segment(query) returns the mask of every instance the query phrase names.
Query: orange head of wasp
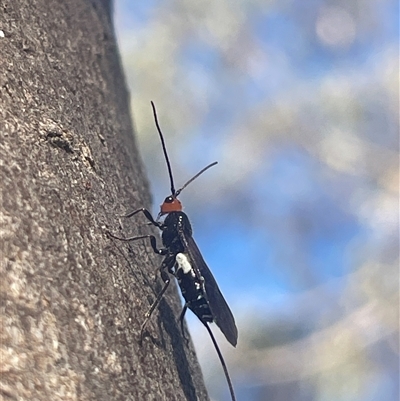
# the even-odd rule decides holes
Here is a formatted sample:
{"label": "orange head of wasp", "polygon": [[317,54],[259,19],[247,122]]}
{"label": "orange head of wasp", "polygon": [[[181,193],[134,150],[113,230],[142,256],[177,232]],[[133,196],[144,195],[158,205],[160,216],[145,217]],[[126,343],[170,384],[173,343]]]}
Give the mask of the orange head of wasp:
{"label": "orange head of wasp", "polygon": [[166,197],[163,203],[161,204],[160,209],[160,216],[171,212],[175,212],[182,211],[182,203],[174,196],[169,195],[171,196]]}

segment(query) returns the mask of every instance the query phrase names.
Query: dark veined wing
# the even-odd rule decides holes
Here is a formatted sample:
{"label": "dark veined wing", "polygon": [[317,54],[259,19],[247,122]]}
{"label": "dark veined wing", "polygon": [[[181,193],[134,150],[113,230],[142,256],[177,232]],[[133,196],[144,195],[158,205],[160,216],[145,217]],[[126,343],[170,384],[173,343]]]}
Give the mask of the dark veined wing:
{"label": "dark veined wing", "polygon": [[237,343],[238,333],[233,315],[219,288],[215,279],[203,258],[199,249],[192,236],[186,235],[182,232],[180,234],[180,238],[186,249],[197,275],[203,277],[206,297],[215,322],[230,343],[235,347]]}

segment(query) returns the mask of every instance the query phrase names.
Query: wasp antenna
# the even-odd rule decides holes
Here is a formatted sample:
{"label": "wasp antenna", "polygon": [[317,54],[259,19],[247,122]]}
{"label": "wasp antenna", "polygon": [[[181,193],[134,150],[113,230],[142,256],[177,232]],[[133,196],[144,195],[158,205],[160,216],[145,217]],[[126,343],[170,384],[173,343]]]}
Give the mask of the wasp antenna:
{"label": "wasp antenna", "polygon": [[170,179],[171,187],[171,192],[172,196],[176,197],[176,194],[173,177],[172,170],[167,151],[163,135],[161,129],[159,125],[156,109],[154,104],[153,101],[151,101],[156,127],[159,134],[164,154],[167,166]]}
{"label": "wasp antenna", "polygon": [[219,163],[216,161],[210,164],[205,167],[189,180],[179,189],[175,192],[175,197],[177,197],[182,191],[185,188],[192,182],[197,178],[203,173],[210,168]]}

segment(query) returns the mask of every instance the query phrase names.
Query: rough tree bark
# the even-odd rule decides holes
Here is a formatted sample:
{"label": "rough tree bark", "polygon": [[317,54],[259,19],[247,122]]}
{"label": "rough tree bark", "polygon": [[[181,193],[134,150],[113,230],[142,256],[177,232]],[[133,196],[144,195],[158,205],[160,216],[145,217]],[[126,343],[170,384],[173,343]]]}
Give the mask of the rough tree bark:
{"label": "rough tree bark", "polygon": [[116,215],[150,203],[147,184],[132,132],[126,89],[112,25],[110,3],[105,0],[0,0],[0,114],[1,194],[1,393],[4,400],[208,400],[201,373],[191,344],[185,344],[176,321],[181,308],[176,290],[171,289],[148,326],[148,334],[140,347],[139,332],[143,317],[161,284],[153,283],[153,275],[161,260],[141,241],[128,245],[110,240],[105,233],[107,229],[127,235],[151,230],[140,216],[121,224]]}

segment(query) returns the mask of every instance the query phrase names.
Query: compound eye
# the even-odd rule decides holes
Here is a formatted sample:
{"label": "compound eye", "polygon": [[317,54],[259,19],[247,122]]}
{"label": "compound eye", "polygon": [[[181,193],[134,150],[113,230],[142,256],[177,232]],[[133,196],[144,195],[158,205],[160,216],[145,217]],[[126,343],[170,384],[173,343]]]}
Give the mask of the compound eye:
{"label": "compound eye", "polygon": [[165,198],[164,203],[173,203],[175,199],[171,196],[169,196]]}

